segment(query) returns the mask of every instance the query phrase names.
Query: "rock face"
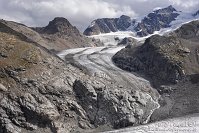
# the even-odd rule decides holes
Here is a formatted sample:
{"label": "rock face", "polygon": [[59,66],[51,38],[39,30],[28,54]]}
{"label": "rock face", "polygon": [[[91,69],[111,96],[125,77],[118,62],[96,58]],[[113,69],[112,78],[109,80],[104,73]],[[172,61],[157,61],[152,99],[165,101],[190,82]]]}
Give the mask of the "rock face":
{"label": "rock face", "polygon": [[140,36],[148,36],[146,35],[151,34],[155,31],[159,31],[162,28],[166,28],[170,27],[170,23],[176,19],[179,15],[176,10],[177,9],[175,9],[171,6],[169,6],[169,7],[157,10],[152,13],[148,14],[144,19],[142,19],[141,23],[137,23],[139,24],[135,27],[135,31],[137,31],[137,35]]}
{"label": "rock face", "polygon": [[135,24],[135,21],[133,20],[128,16],[123,15],[119,18],[106,18],[94,20],[91,25],[92,26],[90,26],[84,31],[84,35],[91,36],[89,35],[94,35],[102,33],[106,33],[115,32],[119,30],[123,31],[127,30],[127,28],[133,24]]}
{"label": "rock face", "polygon": [[136,49],[128,47],[119,52],[113,57],[113,61],[120,67],[126,70],[144,73],[146,74],[158,83],[158,81],[163,81],[165,84],[165,81],[174,83],[182,79],[187,75],[190,75],[199,73],[198,51],[199,47],[198,39],[199,25],[199,21],[195,21],[184,25],[173,33],[168,36],[163,36],[155,35],[147,39],[143,45],[136,48]]}
{"label": "rock face", "polygon": [[158,103],[154,102],[153,98],[150,95],[143,92],[138,91],[134,90],[121,90],[117,88],[113,88],[102,84],[91,84],[87,83],[90,81],[83,81],[77,80],[74,84],[74,90],[76,94],[78,100],[80,104],[87,113],[89,120],[96,126],[98,126],[108,124],[112,125],[114,128],[118,128],[130,126],[147,123],[149,119],[150,115],[153,111],[155,109],[159,107]]}
{"label": "rock face", "polygon": [[20,33],[21,33],[29,39],[50,50],[54,52],[59,51],[65,49],[71,48],[86,47],[98,46],[103,45],[103,44],[98,41],[92,40],[86,37],[80,33],[76,27],[72,26],[68,20],[64,18],[58,17],[51,21],[46,27],[42,27],[32,28],[25,26],[25,25],[14,22],[2,20],[0,20],[0,23],[6,24],[8,26],[12,29]]}
{"label": "rock face", "polygon": [[60,17],[56,17],[58,18],[54,18],[54,20],[50,21],[48,25],[46,27],[40,28],[38,28],[34,29],[40,33],[45,34],[52,34],[61,33],[63,35],[68,35],[73,34],[80,35],[80,33],[76,27],[72,26],[68,20],[64,18]]}
{"label": "rock face", "polygon": [[[0,120],[0,133],[24,133],[29,131],[36,132],[58,132],[58,130],[62,130],[64,127],[61,117],[62,116],[61,112],[67,113],[70,109],[68,102],[75,102],[70,95],[72,92],[71,88],[68,82],[72,82],[68,77],[67,80],[65,75],[70,76],[70,68],[73,69],[73,66],[68,67],[60,60],[52,54],[49,51],[29,40],[23,35],[13,30],[7,26],[1,23],[0,26],[0,33],[1,43],[0,52],[4,51],[3,52],[8,56],[0,57],[1,62],[0,65],[0,81],[1,85],[0,100],[0,113],[1,111]],[[70,130],[64,130],[67,132],[72,129],[70,128],[73,126],[66,122],[67,127]],[[66,103],[58,107],[62,102]],[[69,119],[67,121],[71,118],[68,116]]]}
{"label": "rock face", "polygon": [[84,35],[90,36],[91,35],[95,35],[101,33],[106,33],[120,31],[125,31],[129,30],[134,31],[136,32],[138,36],[148,36],[146,35],[151,34],[155,31],[159,31],[161,28],[165,28],[170,27],[170,23],[176,19],[179,14],[177,12],[172,6],[168,6],[168,7],[162,9],[156,10],[149,14],[140,21],[142,22],[138,22],[136,19],[132,19],[129,17],[124,15],[119,18],[115,18],[109,19],[110,18],[105,18],[94,20],[90,26],[85,30]]}
{"label": "rock face", "polygon": [[195,16],[199,15],[199,9],[197,12],[192,15]]}
{"label": "rock face", "polygon": [[[111,129],[123,127],[145,123],[149,120],[152,113],[159,105],[157,102],[159,96],[153,95],[149,92],[137,90],[133,87],[129,89],[120,87],[116,82],[110,81],[101,77],[90,76],[84,73],[79,69],[69,64],[65,64],[61,59],[39,44],[32,41],[26,36],[3,23],[0,23],[0,95],[0,133],[37,133],[41,132],[48,133],[88,132],[91,129],[95,129],[96,127],[107,126]],[[64,30],[60,30],[58,25],[56,32],[65,32]],[[43,30],[49,34],[54,34],[55,31],[47,31]]]}

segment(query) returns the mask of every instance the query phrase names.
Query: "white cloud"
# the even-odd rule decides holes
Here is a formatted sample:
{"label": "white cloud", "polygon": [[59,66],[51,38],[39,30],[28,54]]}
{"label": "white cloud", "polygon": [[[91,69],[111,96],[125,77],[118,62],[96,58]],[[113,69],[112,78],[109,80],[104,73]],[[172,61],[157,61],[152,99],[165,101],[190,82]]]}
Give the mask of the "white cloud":
{"label": "white cloud", "polygon": [[86,28],[93,19],[105,17],[118,17],[124,14],[133,17],[140,15],[144,15],[151,11],[157,7],[165,7],[172,4],[179,10],[183,10],[187,11],[191,10],[195,10],[198,8],[199,2],[198,0],[121,0],[65,0],[0,0],[0,18],[21,22],[26,24],[30,26],[45,26],[51,20],[55,17],[59,16],[67,18],[71,23],[77,27],[82,30]]}
{"label": "white cloud", "polygon": [[194,7],[198,7],[199,5],[199,1],[195,0],[169,0],[173,5],[183,8],[185,10],[189,10]]}

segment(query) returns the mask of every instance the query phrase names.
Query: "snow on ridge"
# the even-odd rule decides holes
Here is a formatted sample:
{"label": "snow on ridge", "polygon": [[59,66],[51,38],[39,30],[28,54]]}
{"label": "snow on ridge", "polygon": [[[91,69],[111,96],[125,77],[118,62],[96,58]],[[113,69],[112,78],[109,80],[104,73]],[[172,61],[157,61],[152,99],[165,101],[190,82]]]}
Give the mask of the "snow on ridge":
{"label": "snow on ridge", "polygon": [[[181,12],[179,11],[174,11],[180,15],[175,20],[170,23],[170,27],[166,28],[162,28],[161,30],[157,31],[156,31],[152,34],[145,37],[139,37],[135,34],[138,33],[133,29],[137,26],[138,22],[142,20],[143,18],[144,17],[135,18],[136,22],[135,24],[130,26],[127,30],[128,31],[122,31],[106,33],[90,36],[97,39],[100,39],[106,45],[112,44],[117,45],[118,42],[115,40],[114,40],[117,36],[120,39],[122,39],[126,37],[131,37],[139,41],[146,39],[146,38],[151,36],[155,34],[163,35],[167,33],[171,32],[175,30],[184,24],[194,20],[199,19],[199,15],[198,15],[194,17],[192,13]],[[160,6],[159,8],[161,9]]]}
{"label": "snow on ridge", "polygon": [[165,8],[163,7],[156,7],[152,10],[154,11],[159,10]]}

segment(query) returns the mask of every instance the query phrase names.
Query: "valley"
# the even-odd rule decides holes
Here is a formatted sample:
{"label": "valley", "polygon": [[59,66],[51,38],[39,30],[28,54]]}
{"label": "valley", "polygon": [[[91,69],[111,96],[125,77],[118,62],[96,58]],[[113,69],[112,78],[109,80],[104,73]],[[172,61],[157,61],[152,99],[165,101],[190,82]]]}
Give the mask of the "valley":
{"label": "valley", "polygon": [[153,11],[144,17],[134,19],[124,15],[118,18],[100,18],[91,22],[91,25],[82,33],[66,19],[62,17],[57,17],[50,21],[47,26],[35,27],[29,27],[23,24],[12,21],[0,20],[0,133],[93,133],[100,132],[109,133],[128,132],[143,133],[198,132],[199,94],[199,27],[198,12],[189,13],[178,11],[172,6],[164,8],[159,8]]}
{"label": "valley", "polygon": [[[95,47],[66,50],[59,53],[58,56],[64,60],[69,63],[76,64],[74,65],[82,68],[85,73],[106,79],[114,82],[119,84],[119,89],[124,89],[129,88],[137,90],[146,91],[149,87],[154,93],[157,89],[161,95],[159,100],[159,104],[152,114],[148,120],[149,120],[146,125],[130,128],[113,131],[110,131],[110,133],[124,132],[151,132],[155,133],[164,132],[174,132],[174,130],[178,130],[178,132],[188,131],[193,132],[198,132],[198,120],[197,122],[198,112],[198,100],[196,103],[197,96],[199,95],[198,90],[197,83],[192,83],[189,76],[184,79],[176,84],[170,83],[169,84],[165,81],[169,78],[164,79],[164,81],[159,83],[159,81],[149,77],[144,74],[140,73],[136,71],[132,70],[129,73],[128,71],[138,62],[135,62],[132,66],[130,61],[133,53],[137,49],[145,42],[146,38],[155,38],[156,34],[146,37],[142,37],[138,38],[134,37],[132,33],[125,32],[123,33],[114,33],[98,35],[90,36],[100,40],[105,44],[105,47]],[[119,43],[118,39],[121,40],[126,37],[130,37],[136,40],[131,47],[122,46],[117,44]],[[183,127],[182,124],[177,127],[173,126],[171,130],[168,125],[174,125],[180,123],[188,123],[194,123],[194,125],[189,127],[190,126]],[[193,44],[192,48],[194,47],[198,48],[198,44],[196,43],[197,37],[191,34],[193,36],[189,36],[189,39],[193,40]],[[182,37],[183,32],[178,32],[184,28],[179,28],[176,32]],[[164,32],[165,36],[169,36],[170,32]],[[191,25],[192,23],[189,23],[182,26],[183,27],[188,27],[185,25]],[[115,60],[116,58],[120,59],[121,56],[121,62]],[[197,25],[197,20],[195,23],[193,22],[193,25]],[[191,57],[192,61],[195,60],[194,57]],[[155,68],[156,70],[161,71],[161,69]],[[161,61],[159,63],[164,59],[156,59]],[[191,68],[188,68],[188,71],[191,71]],[[189,45],[185,45],[186,47],[190,47]],[[168,70],[167,74],[172,70]],[[163,73],[159,75],[163,77]],[[148,122],[152,122],[151,124],[147,124]],[[163,125],[163,127],[159,126],[156,125]],[[150,53],[146,58],[152,54]],[[139,71],[139,64],[137,68]],[[142,65],[140,69],[144,68]],[[190,116],[189,114],[196,114]],[[144,45],[142,49],[144,51]],[[128,52],[122,52],[126,50]],[[154,64],[158,65],[158,62]],[[166,64],[162,65],[166,67]],[[193,70],[195,68],[192,66]],[[157,78],[159,76],[154,76]],[[102,129],[98,129],[102,131]],[[120,68],[116,67],[119,66]],[[138,53],[135,54],[138,55]]]}

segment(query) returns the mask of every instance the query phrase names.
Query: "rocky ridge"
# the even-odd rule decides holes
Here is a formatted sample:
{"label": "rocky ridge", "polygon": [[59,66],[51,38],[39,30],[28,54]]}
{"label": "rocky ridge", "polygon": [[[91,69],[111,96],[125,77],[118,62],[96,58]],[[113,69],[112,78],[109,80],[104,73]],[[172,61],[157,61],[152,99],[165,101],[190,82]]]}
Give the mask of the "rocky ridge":
{"label": "rocky ridge", "polygon": [[148,79],[159,92],[161,94],[161,98],[159,100],[161,107],[154,112],[152,116],[151,121],[159,120],[182,116],[199,112],[199,108],[195,107],[199,105],[197,98],[199,92],[198,89],[199,68],[198,53],[199,45],[198,41],[199,37],[199,21],[197,20],[189,23],[185,24],[175,31],[167,35],[162,36],[158,35],[155,35],[148,38],[143,45],[135,47],[129,46],[122,50],[117,53],[113,58],[113,60],[117,66],[125,70],[139,73],[140,75],[144,75],[148,77]]}
{"label": "rocky ridge", "polygon": [[20,33],[21,33],[29,39],[50,50],[54,52],[56,52],[60,51],[64,49],[82,47],[86,47],[99,46],[103,45],[100,41],[92,39],[90,39],[81,34],[77,28],[71,25],[69,21],[67,19],[60,17],[58,17],[53,20],[45,27],[38,27],[36,28],[28,27],[25,25],[18,23],[10,21],[2,20],[0,20],[0,22],[5,24],[12,29]]}
{"label": "rocky ridge", "polygon": [[198,48],[198,21],[194,21],[184,25],[174,32],[167,36],[155,35],[147,39],[143,45],[136,48],[136,51],[134,48],[128,47],[119,52],[113,57],[113,61],[120,67],[127,70],[131,71],[135,71],[143,73],[147,73],[152,78],[165,81],[172,82],[174,83],[181,79],[186,75],[196,74],[199,72],[198,65],[198,52],[197,54]]}
{"label": "rocky ridge", "polygon": [[[141,37],[146,36],[162,29],[171,27],[171,23],[175,21],[182,13],[181,11],[177,11],[173,6],[168,6],[168,7],[160,9],[155,10],[139,20],[140,19],[133,19],[128,16],[123,15],[119,18],[105,18],[94,20],[88,28],[84,31],[84,35],[90,36],[93,35],[97,35],[101,33],[107,33],[121,31],[131,31],[135,33],[135,35]],[[197,16],[197,13],[194,13],[196,14],[192,16],[192,13],[190,16],[194,17],[193,18]]]}
{"label": "rocky ridge", "polygon": [[125,15],[123,15],[119,18],[105,18],[94,20],[91,25],[92,26],[90,26],[84,31],[84,35],[89,35],[87,36],[94,35],[102,33],[106,33],[115,32],[119,30],[123,31],[128,30],[126,29],[134,23],[135,25],[135,21],[132,21],[130,17]]}

